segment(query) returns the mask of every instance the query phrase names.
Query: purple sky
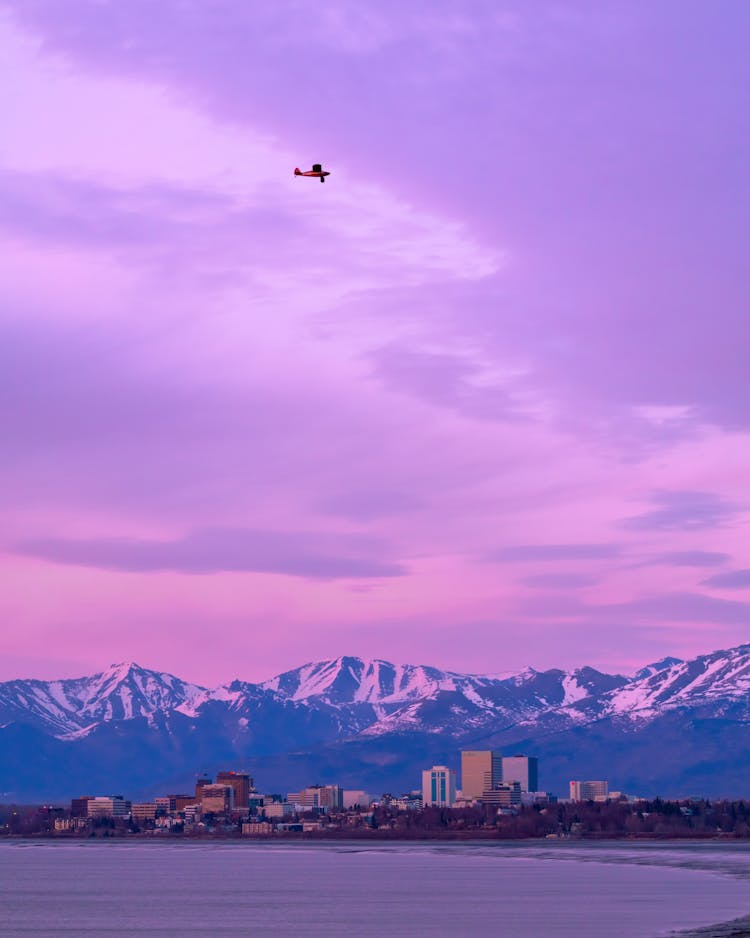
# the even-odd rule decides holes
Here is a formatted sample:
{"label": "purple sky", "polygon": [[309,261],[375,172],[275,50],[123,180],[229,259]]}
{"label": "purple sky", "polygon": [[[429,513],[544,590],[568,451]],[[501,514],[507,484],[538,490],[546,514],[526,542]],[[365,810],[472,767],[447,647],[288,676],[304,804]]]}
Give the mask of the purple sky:
{"label": "purple sky", "polygon": [[[750,640],[750,108],[750,4],[686,0],[555,2],[280,0],[0,0],[0,678],[69,676],[127,658],[201,682],[262,678],[303,661],[347,653],[485,672],[585,664],[625,672],[668,653],[685,656]],[[326,185],[292,175],[315,160],[332,170]]]}

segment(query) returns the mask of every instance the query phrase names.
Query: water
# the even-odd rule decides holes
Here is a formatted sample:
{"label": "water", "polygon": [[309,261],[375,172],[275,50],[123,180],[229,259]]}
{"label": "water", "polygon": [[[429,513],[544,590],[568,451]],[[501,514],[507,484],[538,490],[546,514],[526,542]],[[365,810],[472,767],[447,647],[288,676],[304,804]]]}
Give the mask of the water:
{"label": "water", "polygon": [[0,934],[5,938],[20,936],[254,936],[327,936],[444,936],[452,938],[487,935],[505,938],[651,938],[731,919],[750,913],[750,844],[635,845],[421,844],[185,842],[17,841],[0,844]]}

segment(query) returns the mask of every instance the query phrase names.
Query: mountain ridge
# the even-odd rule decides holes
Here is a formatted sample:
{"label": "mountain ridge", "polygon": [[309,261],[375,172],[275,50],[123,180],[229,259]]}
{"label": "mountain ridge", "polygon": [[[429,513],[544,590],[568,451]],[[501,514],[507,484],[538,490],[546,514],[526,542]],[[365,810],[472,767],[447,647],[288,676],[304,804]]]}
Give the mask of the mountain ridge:
{"label": "mountain ridge", "polygon": [[[170,673],[144,668],[133,661],[118,662],[91,676],[44,682],[34,679],[0,682],[0,771],[9,778],[28,777],[14,792],[57,795],[63,764],[81,788],[88,779],[109,779],[113,791],[129,785],[147,792],[150,773],[167,779],[194,774],[198,766],[252,764],[281,788],[336,774],[356,787],[381,783],[398,789],[416,785],[419,771],[431,758],[456,765],[460,748],[524,748],[546,761],[545,786],[559,789],[567,777],[626,776],[635,785],[671,785],[668,769],[687,759],[692,766],[673,777],[706,779],[706,760],[714,760],[716,791],[739,786],[750,764],[750,643],[684,660],[670,657],[641,668],[632,676],[606,674],[588,666],[572,670],[528,668],[506,676],[465,674],[424,665],[396,664],[382,659],[347,656],[310,662],[255,684],[238,679],[210,688],[185,681]],[[641,765],[636,772],[626,756],[640,764],[639,743],[647,740],[665,767]],[[701,742],[686,754],[685,741],[692,735]],[[724,749],[715,751],[713,737],[725,739]]]}

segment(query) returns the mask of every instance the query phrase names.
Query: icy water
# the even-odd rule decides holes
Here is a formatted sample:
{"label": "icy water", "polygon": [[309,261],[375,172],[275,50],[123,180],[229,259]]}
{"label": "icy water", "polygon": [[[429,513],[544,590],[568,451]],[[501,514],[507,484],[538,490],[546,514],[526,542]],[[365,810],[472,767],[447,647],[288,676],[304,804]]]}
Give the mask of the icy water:
{"label": "icy water", "polygon": [[[565,844],[413,844],[311,843],[19,841],[0,844],[0,934],[5,938],[20,936],[273,936],[279,938],[330,936],[506,936],[510,938],[654,938],[734,919],[750,912],[750,845],[722,844],[639,845]],[[738,922],[731,930],[711,929],[699,935],[750,935]]]}

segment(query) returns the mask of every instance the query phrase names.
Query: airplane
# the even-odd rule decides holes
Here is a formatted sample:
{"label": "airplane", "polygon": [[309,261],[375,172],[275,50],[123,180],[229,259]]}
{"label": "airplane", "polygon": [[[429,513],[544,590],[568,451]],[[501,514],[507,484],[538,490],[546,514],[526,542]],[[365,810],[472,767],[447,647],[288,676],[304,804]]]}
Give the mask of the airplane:
{"label": "airplane", "polygon": [[311,171],[302,172],[299,168],[295,168],[294,173],[296,176],[319,177],[322,184],[325,180],[325,176],[330,175],[329,171],[323,171],[322,164],[313,164]]}

